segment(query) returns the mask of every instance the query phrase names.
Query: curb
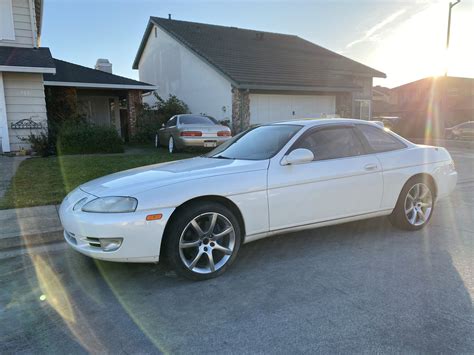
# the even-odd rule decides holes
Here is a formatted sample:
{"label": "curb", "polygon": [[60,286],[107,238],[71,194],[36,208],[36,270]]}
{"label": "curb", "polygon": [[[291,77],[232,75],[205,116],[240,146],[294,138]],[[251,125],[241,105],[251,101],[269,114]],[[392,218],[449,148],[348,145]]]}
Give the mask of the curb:
{"label": "curb", "polygon": [[20,236],[15,236],[3,238],[0,239],[0,250],[16,249],[21,248],[25,248],[55,243],[62,242],[64,241],[63,232],[61,229],[56,231],[51,231],[43,233],[32,234]]}

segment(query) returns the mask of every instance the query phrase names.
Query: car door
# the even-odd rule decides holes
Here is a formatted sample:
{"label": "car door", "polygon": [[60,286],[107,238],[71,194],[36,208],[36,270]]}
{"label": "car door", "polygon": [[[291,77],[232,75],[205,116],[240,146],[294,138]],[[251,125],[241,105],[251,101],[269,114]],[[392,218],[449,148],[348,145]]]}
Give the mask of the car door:
{"label": "car door", "polygon": [[176,116],[174,116],[168,120],[165,124],[165,127],[161,128],[159,132],[159,137],[160,141],[163,145],[167,145],[170,135],[170,129],[175,126],[176,126],[176,122],[177,120]]}
{"label": "car door", "polygon": [[311,150],[315,157],[314,161],[308,163],[295,165],[281,165],[281,158],[272,160],[269,167],[268,180],[268,193],[270,229],[276,230],[295,226],[327,221],[376,211],[379,209],[383,192],[383,184],[381,168],[378,159],[373,155],[366,154],[366,149],[352,126],[331,125],[312,129],[303,134],[287,152],[300,148],[305,148]]}
{"label": "car door", "polygon": [[402,188],[408,178],[406,169],[409,164],[411,154],[414,154],[408,148],[407,144],[393,134],[384,130],[383,128],[366,124],[355,124],[356,130],[367,147],[367,149],[371,154],[376,156],[380,163],[383,172],[384,190],[380,210],[389,210],[394,208],[400,194]]}

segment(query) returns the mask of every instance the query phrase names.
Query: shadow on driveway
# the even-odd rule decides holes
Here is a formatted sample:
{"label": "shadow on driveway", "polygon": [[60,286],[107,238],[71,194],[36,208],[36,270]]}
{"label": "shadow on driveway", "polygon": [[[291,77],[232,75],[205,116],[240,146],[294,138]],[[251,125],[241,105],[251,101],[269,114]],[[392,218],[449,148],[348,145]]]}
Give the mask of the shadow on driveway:
{"label": "shadow on driveway", "polygon": [[2,288],[0,322],[9,325],[0,330],[0,351],[70,352],[85,351],[97,352],[248,353],[320,352],[324,353],[387,352],[470,353],[474,351],[474,327],[472,301],[465,282],[472,282],[472,273],[462,278],[458,270],[472,265],[473,231],[460,228],[463,216],[453,217],[448,212],[449,202],[440,207],[428,229],[413,233],[397,231],[383,218],[301,232],[259,241],[243,246],[236,262],[222,277],[204,282],[192,282],[178,278],[163,265],[125,264],[94,261],[71,250],[5,262],[1,267],[0,283]]}

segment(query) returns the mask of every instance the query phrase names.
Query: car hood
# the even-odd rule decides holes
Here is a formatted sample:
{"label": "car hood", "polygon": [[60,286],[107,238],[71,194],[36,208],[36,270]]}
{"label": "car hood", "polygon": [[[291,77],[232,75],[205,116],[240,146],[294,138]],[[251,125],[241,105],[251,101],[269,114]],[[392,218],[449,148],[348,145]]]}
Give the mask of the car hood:
{"label": "car hood", "polygon": [[88,193],[99,197],[108,196],[132,196],[148,190],[173,184],[188,180],[200,179],[212,176],[267,169],[268,165],[268,160],[259,161],[222,159],[198,157],[189,159],[146,166],[124,171],[99,178],[86,183],[80,186],[82,190]]}

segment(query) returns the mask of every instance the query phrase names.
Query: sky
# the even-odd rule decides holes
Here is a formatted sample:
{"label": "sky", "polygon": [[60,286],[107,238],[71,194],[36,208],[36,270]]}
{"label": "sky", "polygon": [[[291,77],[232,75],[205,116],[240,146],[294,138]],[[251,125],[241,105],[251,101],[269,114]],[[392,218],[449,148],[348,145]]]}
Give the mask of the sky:
{"label": "sky", "polygon": [[428,76],[443,74],[447,65],[449,75],[474,78],[474,0],[463,0],[452,9],[450,50],[445,52],[446,34],[449,1],[396,1],[374,0],[370,1],[288,0],[206,0],[45,0],[41,46],[50,47],[53,57],[87,66],[92,68],[98,58],[107,58],[112,62],[114,74],[138,79],[138,71],[132,69],[132,64],[150,16],[168,17],[170,13],[173,19],[230,26],[297,35],[310,41],[388,74],[386,79],[375,79],[374,84],[393,87]]}

